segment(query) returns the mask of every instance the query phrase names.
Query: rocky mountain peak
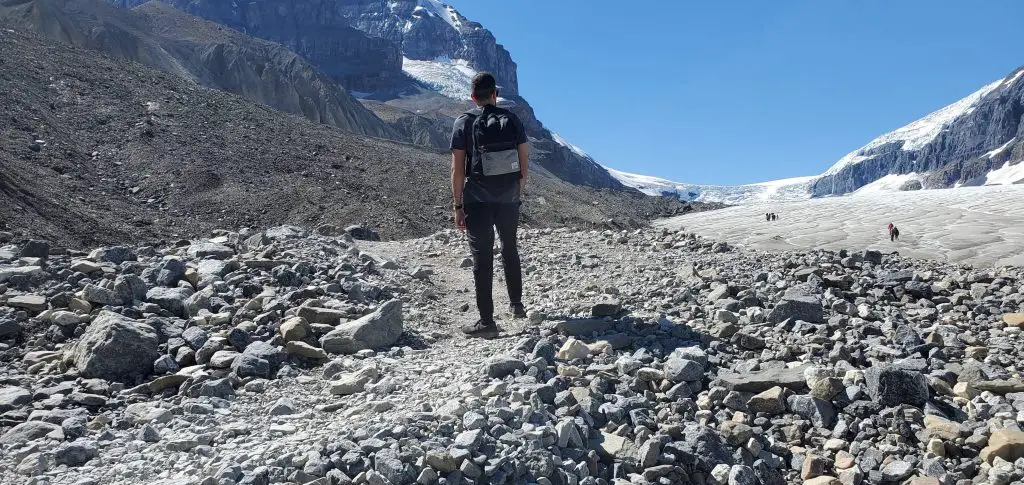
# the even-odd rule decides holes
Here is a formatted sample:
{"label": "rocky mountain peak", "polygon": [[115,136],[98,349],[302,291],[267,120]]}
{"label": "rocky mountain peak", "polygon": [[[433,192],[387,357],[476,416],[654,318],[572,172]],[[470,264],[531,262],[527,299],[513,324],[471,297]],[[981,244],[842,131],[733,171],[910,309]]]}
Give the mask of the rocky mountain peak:
{"label": "rocky mountain peak", "polygon": [[435,0],[376,1],[372,2],[336,0],[330,3],[345,4],[345,15],[352,26],[372,36],[388,39],[400,44],[405,57],[416,60],[432,60],[440,58],[463,59],[476,69],[493,73],[508,95],[518,95],[517,67],[508,51],[498,43],[493,34],[478,23],[469,20],[451,6]]}

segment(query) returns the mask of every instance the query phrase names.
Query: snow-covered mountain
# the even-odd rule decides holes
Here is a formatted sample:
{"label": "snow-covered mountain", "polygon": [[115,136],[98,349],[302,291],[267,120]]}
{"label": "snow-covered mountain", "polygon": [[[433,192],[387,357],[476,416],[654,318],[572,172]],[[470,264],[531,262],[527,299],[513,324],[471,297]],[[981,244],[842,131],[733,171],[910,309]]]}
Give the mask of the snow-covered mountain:
{"label": "snow-covered mountain", "polygon": [[625,184],[652,195],[672,195],[682,199],[739,204],[770,200],[791,200],[834,195],[986,185],[1024,184],[1024,67],[956,102],[902,127],[878,137],[862,147],[844,156],[820,175],[735,186],[717,186],[682,183],[610,169],[612,174]]}
{"label": "snow-covered mountain", "polygon": [[991,83],[962,99],[909,124],[879,137],[843,157],[822,174],[811,186],[812,195],[817,196],[846,194],[870,185],[906,188],[940,188],[1017,182],[1020,162],[1024,155],[1024,68],[1020,68],[1004,78]]}

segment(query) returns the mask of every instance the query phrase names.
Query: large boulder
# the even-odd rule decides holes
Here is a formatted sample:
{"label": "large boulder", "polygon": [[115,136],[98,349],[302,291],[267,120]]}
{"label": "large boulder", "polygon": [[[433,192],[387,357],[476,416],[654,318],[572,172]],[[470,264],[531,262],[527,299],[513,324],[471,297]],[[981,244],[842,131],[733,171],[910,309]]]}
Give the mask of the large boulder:
{"label": "large boulder", "polygon": [[21,266],[19,267],[0,267],[0,283],[3,283],[7,281],[11,278],[22,276],[31,277],[42,273],[42,268],[39,266]]}
{"label": "large boulder", "polygon": [[865,373],[867,392],[875,402],[887,407],[905,404],[916,406],[923,406],[929,398],[929,389],[926,377],[919,372],[902,369],[891,365],[878,364],[867,369]]}
{"label": "large boulder", "polygon": [[100,248],[92,251],[89,255],[89,259],[100,262],[107,262],[119,265],[126,261],[133,261],[137,260],[137,256],[131,248],[124,246],[116,246],[112,247]]}
{"label": "large boulder", "polygon": [[7,300],[6,305],[13,308],[20,308],[35,313],[41,312],[47,309],[47,301],[45,296],[40,295],[28,294],[26,295],[19,295],[11,297]]}
{"label": "large boulder", "polygon": [[234,250],[224,245],[210,242],[204,242],[191,245],[187,251],[189,256],[200,259],[204,258],[208,258],[221,260],[231,258],[234,254]]}
{"label": "large boulder", "polygon": [[993,432],[988,441],[988,445],[982,450],[980,455],[981,459],[990,464],[998,457],[1011,463],[1024,457],[1024,432],[1007,429],[1001,429]]}
{"label": "large boulder", "polygon": [[231,369],[240,377],[249,377],[272,378],[279,368],[285,356],[281,349],[264,342],[258,341],[250,344],[246,348],[241,354],[234,359],[231,365]]}
{"label": "large boulder", "polygon": [[184,280],[186,269],[186,265],[182,260],[175,258],[171,258],[163,261],[156,266],[156,283],[161,286],[171,287],[175,287],[179,281]]}
{"label": "large boulder", "polygon": [[187,288],[175,287],[176,288],[159,287],[155,287],[146,292],[146,300],[151,303],[155,304],[174,315],[183,318],[187,316],[186,305],[186,300],[193,295],[193,291]]}
{"label": "large boulder", "polygon": [[730,390],[740,392],[752,392],[756,393],[765,391],[774,387],[779,386],[793,390],[800,390],[806,387],[806,379],[804,375],[807,366],[799,366],[791,368],[771,368],[763,370],[738,373],[726,371],[719,371],[718,378],[722,385]]}
{"label": "large boulder", "polygon": [[61,426],[51,423],[37,420],[35,421],[28,421],[15,426],[0,436],[0,445],[22,445],[30,441],[47,437],[58,439],[64,439]]}
{"label": "large boulder", "polygon": [[819,298],[804,287],[793,287],[786,291],[782,299],[767,316],[768,323],[777,324],[789,319],[800,320],[811,323],[821,323],[824,318],[823,306]]}
{"label": "large boulder", "polygon": [[388,347],[394,344],[403,333],[402,302],[396,299],[388,302],[381,306],[378,310],[355,321],[342,324],[321,338],[321,345],[324,350],[330,353],[341,354],[351,354],[366,349],[374,349]]}
{"label": "large boulder", "polygon": [[120,297],[125,305],[130,305],[135,301],[145,301],[148,289],[144,280],[137,275],[129,274],[125,274],[117,277],[114,283],[114,290]]}
{"label": "large boulder", "polygon": [[0,387],[0,413],[4,413],[11,410],[15,409],[32,401],[32,393],[28,390],[21,387],[10,386]]}
{"label": "large boulder", "polygon": [[104,311],[89,325],[81,339],[65,351],[64,361],[78,368],[84,377],[104,379],[123,382],[135,382],[150,374],[153,368],[153,362],[161,356],[158,350],[159,341],[156,331],[147,324],[135,321],[116,313]]}
{"label": "large boulder", "polygon": [[29,240],[22,248],[19,254],[20,257],[37,258],[42,258],[44,259],[48,257],[50,252],[50,245],[48,242],[40,240]]}

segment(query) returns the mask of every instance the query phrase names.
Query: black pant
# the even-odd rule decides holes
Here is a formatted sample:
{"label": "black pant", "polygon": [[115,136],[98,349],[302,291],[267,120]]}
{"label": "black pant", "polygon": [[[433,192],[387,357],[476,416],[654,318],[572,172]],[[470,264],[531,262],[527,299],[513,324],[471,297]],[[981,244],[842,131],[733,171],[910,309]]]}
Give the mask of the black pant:
{"label": "black pant", "polygon": [[521,303],[522,297],[522,277],[521,264],[517,246],[517,230],[519,218],[519,205],[515,203],[470,203],[464,205],[467,233],[474,264],[473,270],[477,305],[481,318],[486,321],[492,321],[494,315],[493,290],[494,230],[496,226],[501,244],[501,250],[509,299],[512,304]]}

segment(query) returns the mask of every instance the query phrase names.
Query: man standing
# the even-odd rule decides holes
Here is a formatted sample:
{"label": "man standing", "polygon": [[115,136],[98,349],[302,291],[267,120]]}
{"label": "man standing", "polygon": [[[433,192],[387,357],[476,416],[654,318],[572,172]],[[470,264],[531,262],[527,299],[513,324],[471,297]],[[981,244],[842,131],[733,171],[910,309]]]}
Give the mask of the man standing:
{"label": "man standing", "polygon": [[459,229],[467,232],[474,264],[473,271],[477,306],[481,318],[475,324],[464,327],[463,332],[470,336],[495,336],[499,332],[494,319],[493,288],[493,250],[495,227],[499,237],[511,312],[515,318],[525,318],[525,309],[522,303],[522,271],[517,245],[517,233],[521,195],[527,179],[528,169],[528,146],[526,132],[516,114],[497,106],[498,90],[495,78],[489,73],[481,72],[472,79],[472,98],[477,108],[462,115],[455,122],[451,141],[452,159],[452,188],[456,224]]}

